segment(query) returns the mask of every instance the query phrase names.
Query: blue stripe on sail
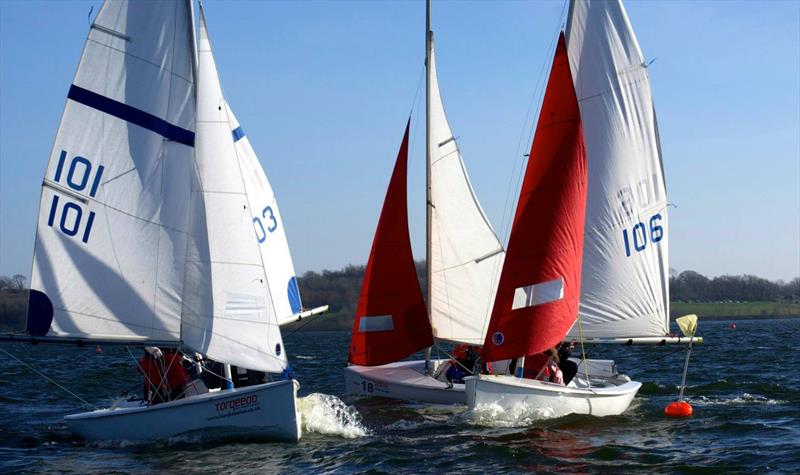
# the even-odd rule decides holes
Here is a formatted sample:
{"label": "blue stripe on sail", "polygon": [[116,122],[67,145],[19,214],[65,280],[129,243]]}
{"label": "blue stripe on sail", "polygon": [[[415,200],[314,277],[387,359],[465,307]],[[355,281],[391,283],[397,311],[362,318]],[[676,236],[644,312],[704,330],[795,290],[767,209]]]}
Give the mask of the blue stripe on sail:
{"label": "blue stripe on sail", "polygon": [[156,116],[85,89],[72,85],[68,94],[68,98],[82,104],[157,133],[170,140],[193,147],[195,139],[195,133],[172,124]]}
{"label": "blue stripe on sail", "polygon": [[289,280],[287,288],[287,294],[291,309],[294,314],[301,312],[302,308],[300,297],[300,292],[298,286],[296,276],[292,276]]}
{"label": "blue stripe on sail", "polygon": [[238,127],[232,131],[232,134],[234,142],[238,142],[239,140],[245,136],[245,134],[241,126]]}

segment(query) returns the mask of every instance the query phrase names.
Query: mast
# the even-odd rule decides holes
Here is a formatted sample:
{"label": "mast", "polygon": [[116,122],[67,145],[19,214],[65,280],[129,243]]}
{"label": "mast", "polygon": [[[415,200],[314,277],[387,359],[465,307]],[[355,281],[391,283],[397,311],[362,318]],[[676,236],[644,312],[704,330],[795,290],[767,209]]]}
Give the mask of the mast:
{"label": "mast", "polygon": [[[426,301],[428,318],[430,319],[432,314],[431,310],[432,306],[431,250],[432,244],[431,236],[432,216],[431,187],[431,160],[430,139],[431,133],[430,94],[431,72],[430,64],[431,56],[431,41],[432,37],[431,24],[431,0],[426,0],[426,26],[425,37],[426,101],[426,219],[426,278],[427,296]],[[425,358],[425,368],[429,373],[433,371],[430,364],[431,356],[431,347],[426,349]]]}

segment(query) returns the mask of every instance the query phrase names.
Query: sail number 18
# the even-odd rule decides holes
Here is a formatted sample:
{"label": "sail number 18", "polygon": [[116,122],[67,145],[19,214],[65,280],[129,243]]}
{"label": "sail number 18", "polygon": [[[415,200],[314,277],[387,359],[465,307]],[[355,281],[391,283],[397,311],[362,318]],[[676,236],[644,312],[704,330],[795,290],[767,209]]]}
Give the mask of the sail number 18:
{"label": "sail number 18", "polygon": [[631,246],[634,252],[639,252],[644,251],[647,247],[649,237],[649,242],[655,244],[662,240],[664,234],[664,230],[660,223],[662,219],[661,214],[656,214],[649,219],[649,230],[644,223],[640,222],[634,225],[631,230],[625,229],[622,232],[626,256],[630,257],[632,253]]}

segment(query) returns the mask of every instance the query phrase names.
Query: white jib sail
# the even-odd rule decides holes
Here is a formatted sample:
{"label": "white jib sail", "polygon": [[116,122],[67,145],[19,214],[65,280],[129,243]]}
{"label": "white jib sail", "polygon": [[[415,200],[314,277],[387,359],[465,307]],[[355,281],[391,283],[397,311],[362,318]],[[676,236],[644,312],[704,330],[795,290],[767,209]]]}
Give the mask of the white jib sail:
{"label": "white jib sail", "polygon": [[[34,310],[28,324],[51,336],[97,339],[178,341],[189,213],[188,204],[194,140],[194,89],[192,67],[192,25],[188,2],[162,1],[146,2],[113,1],[104,4],[92,24],[64,110],[43,183],[30,288],[43,293],[53,303],[53,319]],[[32,291],[31,310],[37,308],[36,295]]]}
{"label": "white jib sail", "polygon": [[279,324],[283,324],[295,320],[302,309],[301,299],[284,225],[278,206],[276,197],[258,158],[243,129],[228,105],[230,129],[236,148],[247,194],[257,241],[265,269],[273,307]]}
{"label": "white jib sail", "polygon": [[[622,4],[618,0],[604,1],[581,0],[572,2],[567,28],[570,63],[582,116],[589,172],[580,312],[584,338],[664,336],[668,333],[668,225],[666,191],[655,114],[646,64]],[[578,336],[577,324],[569,335],[573,338]]]}
{"label": "white jib sail", "polygon": [[479,345],[483,343],[504,254],[502,246],[483,212],[471,186],[457,143],[446,118],[437,80],[435,57],[432,44],[430,58],[431,81],[430,88],[430,132],[432,221],[431,230],[431,322],[435,338],[445,340]]}
{"label": "white jib sail", "polygon": [[196,146],[195,154],[196,172],[192,193],[191,229],[187,261],[182,324],[182,334],[185,344],[215,360],[246,368],[279,373],[286,367],[286,355],[269,293],[268,285],[251,215],[251,204],[245,191],[243,175],[229,124],[230,114],[223,96],[201,7],[198,50]]}

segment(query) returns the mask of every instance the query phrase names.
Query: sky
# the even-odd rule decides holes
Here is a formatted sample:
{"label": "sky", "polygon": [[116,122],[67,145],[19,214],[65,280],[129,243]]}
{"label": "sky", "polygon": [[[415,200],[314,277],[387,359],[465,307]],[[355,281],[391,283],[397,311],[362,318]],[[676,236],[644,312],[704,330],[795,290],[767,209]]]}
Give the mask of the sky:
{"label": "sky", "polygon": [[[276,192],[298,274],[366,263],[383,198],[409,112],[413,110],[409,183],[410,230],[416,258],[424,258],[424,136],[420,82],[424,60],[424,1],[213,1],[203,2],[217,64],[226,97],[249,137]],[[626,1],[628,14],[647,60],[656,59],[649,68],[660,132],[670,209],[670,268],[694,271],[710,276],[745,273],[784,281],[800,276],[800,1]],[[553,39],[564,19],[564,1],[442,1],[432,4],[439,80],[448,116],[478,198],[499,235],[506,239],[520,157],[528,150],[544,72],[552,60]],[[40,187],[64,104],[88,32],[90,8],[96,13],[101,2],[85,0],[43,1],[0,0],[0,275],[30,274]]]}

